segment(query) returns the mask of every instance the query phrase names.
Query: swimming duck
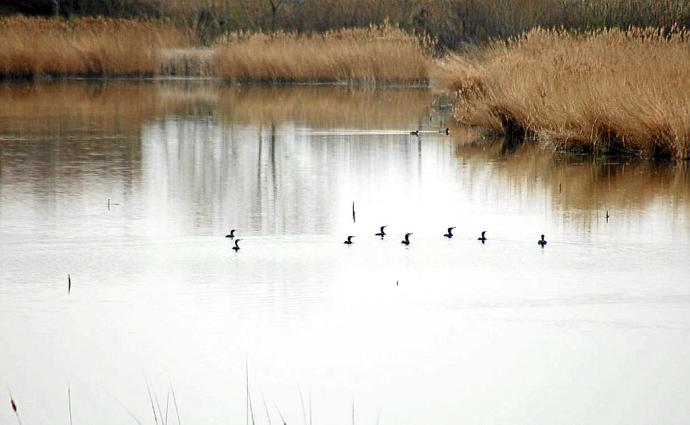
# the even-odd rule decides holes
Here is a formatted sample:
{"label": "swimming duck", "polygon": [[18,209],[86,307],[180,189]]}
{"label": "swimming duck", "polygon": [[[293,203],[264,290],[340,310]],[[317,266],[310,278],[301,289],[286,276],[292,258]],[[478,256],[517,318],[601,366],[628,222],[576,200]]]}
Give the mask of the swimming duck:
{"label": "swimming duck", "polygon": [[241,249],[240,248],[238,244],[241,239],[236,239],[235,241],[235,245],[232,249],[236,252],[237,252]]}
{"label": "swimming duck", "polygon": [[540,241],[539,239],[538,241],[538,245],[539,245],[543,248],[547,243],[546,239],[545,241],[545,237],[542,233]]}
{"label": "swimming duck", "polygon": [[480,237],[477,239],[483,243],[488,239],[485,236],[486,231],[482,231],[481,233],[481,237]]}
{"label": "swimming duck", "polygon": [[410,236],[414,233],[406,233],[404,237],[404,240],[401,241],[401,243],[407,246],[411,245],[410,244],[409,236]]}
{"label": "swimming duck", "polygon": [[352,238],[356,237],[354,236],[350,236],[352,235],[348,236],[347,235],[347,240],[343,243],[346,244],[350,245],[354,242],[352,242]]}
{"label": "swimming duck", "polygon": [[383,239],[386,234],[384,230],[387,226],[388,225],[385,225],[380,227],[380,232],[375,234],[375,236],[379,236]]}
{"label": "swimming duck", "polygon": [[232,229],[229,234],[228,234],[224,237],[228,238],[233,239],[235,238],[235,235],[236,229]]}
{"label": "swimming duck", "polygon": [[454,236],[452,232],[456,227],[449,227],[447,233],[443,236],[450,239],[451,238]]}

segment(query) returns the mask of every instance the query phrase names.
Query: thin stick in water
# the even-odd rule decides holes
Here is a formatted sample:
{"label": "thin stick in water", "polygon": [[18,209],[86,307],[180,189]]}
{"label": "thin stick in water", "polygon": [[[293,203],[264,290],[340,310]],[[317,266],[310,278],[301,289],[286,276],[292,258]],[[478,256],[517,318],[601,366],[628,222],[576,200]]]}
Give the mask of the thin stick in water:
{"label": "thin stick in water", "polygon": [[18,408],[16,403],[12,395],[9,387],[7,388],[10,398],[10,405],[16,417],[18,424],[18,425],[22,425],[22,423],[18,412]]}
{"label": "thin stick in water", "polygon": [[158,421],[156,411],[155,406],[148,381],[146,384],[148,394],[150,401],[151,406],[154,417],[155,423],[158,425]]}
{"label": "thin stick in water", "polygon": [[267,418],[268,424],[271,425],[272,425],[272,422],[270,416],[269,411],[267,407],[266,401],[262,393],[261,395],[263,404]]}
{"label": "thin stick in water", "polygon": [[303,421],[304,425],[307,425],[306,415],[305,406],[302,393],[301,388],[297,387],[299,392],[301,405],[302,409],[303,417]]}
{"label": "thin stick in water", "polygon": [[[252,425],[255,425],[255,420],[254,416],[252,400],[251,399],[251,395],[249,387],[249,378],[248,363],[247,358],[245,358],[246,374],[246,382],[247,402],[249,414],[251,415],[251,421]],[[247,418],[248,422],[249,418]]]}
{"label": "thin stick in water", "polygon": [[172,385],[172,383],[170,383],[170,390],[172,394],[173,399],[173,403],[174,405],[177,418],[177,424],[180,425],[181,425],[180,415],[179,413],[178,406],[175,395],[174,388]]}
{"label": "thin stick in water", "polygon": [[169,404],[170,396],[170,390],[168,387],[168,392],[166,396],[166,401],[165,408],[166,406],[165,413],[165,420],[162,422],[167,425],[168,413]]}
{"label": "thin stick in water", "polygon": [[163,414],[160,405],[157,395],[154,390],[153,396],[158,410],[158,415],[161,420],[162,425],[168,425],[164,422],[163,421]]}
{"label": "thin stick in water", "polygon": [[287,424],[277,404],[274,401],[274,406],[279,415],[280,418],[283,424],[283,425],[287,425]]}
{"label": "thin stick in water", "polygon": [[68,386],[68,393],[67,391],[68,399],[68,403],[69,421],[70,425],[72,425],[73,421],[72,420],[72,416],[71,397],[71,388],[69,384]]}
{"label": "thin stick in water", "polygon": [[118,404],[119,404],[122,409],[139,425],[143,425],[142,423],[124,403],[108,391],[104,392],[110,397]]}

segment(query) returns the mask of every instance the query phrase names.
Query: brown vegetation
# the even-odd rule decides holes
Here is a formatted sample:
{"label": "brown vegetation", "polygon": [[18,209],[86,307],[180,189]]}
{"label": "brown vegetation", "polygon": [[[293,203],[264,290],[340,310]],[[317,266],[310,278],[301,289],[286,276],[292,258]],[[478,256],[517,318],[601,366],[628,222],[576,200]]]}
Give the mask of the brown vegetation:
{"label": "brown vegetation", "polygon": [[271,34],[250,34],[246,38],[235,36],[216,46],[216,74],[226,79],[244,81],[325,82],[346,82],[353,81],[375,83],[427,83],[427,58],[422,45],[416,37],[393,27],[383,26],[364,29],[336,30],[321,34],[303,35],[279,32]]}
{"label": "brown vegetation", "polygon": [[454,49],[462,47],[464,43],[480,41],[490,37],[508,37],[520,34],[536,26],[585,30],[609,27],[690,25],[690,4],[687,0],[415,0],[157,0],[2,0],[0,7],[0,14],[16,12],[31,14],[59,14],[63,16],[101,16],[123,18],[149,18],[170,20],[184,28],[193,30],[204,43],[210,43],[221,34],[240,31],[272,31],[278,29],[303,32],[321,32],[334,29],[361,27],[389,22],[405,30],[428,34],[439,41],[443,47]]}
{"label": "brown vegetation", "polygon": [[427,58],[425,40],[391,26],[336,30],[310,35],[278,31],[273,33],[237,33],[225,35],[208,48],[201,48],[189,34],[171,25],[129,20],[85,18],[72,20],[16,17],[0,19],[0,44],[5,46],[0,52],[0,77],[75,76],[149,76],[168,75],[217,77],[234,81],[309,82],[427,83]]}
{"label": "brown vegetation", "polygon": [[159,68],[158,49],[164,46],[175,46],[184,45],[190,41],[185,34],[171,26],[163,26],[149,22],[112,19],[86,18],[72,20],[14,17],[0,20],[0,73],[0,77],[58,76],[66,75],[77,76],[144,76],[157,74]]}
{"label": "brown vegetation", "polygon": [[490,128],[513,139],[530,136],[557,148],[589,153],[630,154],[648,157],[687,157],[690,142],[690,71],[690,33],[680,30],[666,32],[653,29],[614,30],[580,33],[536,29],[520,37],[493,43],[486,49],[465,57],[452,57],[442,63],[433,73],[435,84],[455,92],[457,96],[455,115],[462,123]]}

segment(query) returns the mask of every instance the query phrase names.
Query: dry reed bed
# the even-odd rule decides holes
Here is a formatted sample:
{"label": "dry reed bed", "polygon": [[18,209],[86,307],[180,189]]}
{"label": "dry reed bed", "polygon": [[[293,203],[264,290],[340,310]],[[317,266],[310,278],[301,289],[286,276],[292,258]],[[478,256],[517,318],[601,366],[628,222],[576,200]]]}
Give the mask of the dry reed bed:
{"label": "dry reed bed", "polygon": [[548,146],[587,153],[628,154],[650,157],[688,158],[690,134],[690,34],[683,30],[634,29],[626,31],[616,30],[582,33],[536,29],[518,38],[493,42],[485,49],[463,57],[453,56],[442,62],[432,73],[434,84],[457,94],[456,117],[461,123],[489,128],[512,138],[533,137]]}
{"label": "dry reed bed", "polygon": [[163,26],[149,22],[117,19],[83,18],[71,20],[17,17],[0,19],[0,46],[0,77],[73,76],[147,76],[157,74],[160,68],[157,50],[165,46],[171,47],[187,45],[190,41],[187,35],[171,26]]}
{"label": "dry reed bed", "polygon": [[243,82],[339,82],[415,84],[427,82],[427,42],[389,25],[332,31],[312,35],[282,32],[229,34],[216,41],[211,48],[202,48],[189,33],[168,25],[144,21],[95,18],[82,18],[71,20],[15,17],[0,19],[0,78],[55,76],[164,76],[172,75],[214,77]]}
{"label": "dry reed bed", "polygon": [[428,58],[425,52],[425,42],[412,35],[390,25],[360,29],[344,29],[309,35],[281,32],[262,34],[235,35],[217,44],[215,74],[227,79],[242,81],[298,82],[345,82],[394,83],[411,84],[427,82],[427,66]]}

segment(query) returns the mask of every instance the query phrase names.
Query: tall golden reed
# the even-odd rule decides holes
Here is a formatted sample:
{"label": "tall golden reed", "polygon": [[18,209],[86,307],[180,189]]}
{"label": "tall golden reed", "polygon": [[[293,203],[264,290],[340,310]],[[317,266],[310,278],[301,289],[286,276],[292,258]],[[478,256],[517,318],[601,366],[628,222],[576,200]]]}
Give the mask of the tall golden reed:
{"label": "tall golden reed", "polygon": [[555,148],[597,153],[621,153],[652,157],[688,157],[690,136],[690,35],[686,30],[634,29],[577,33],[553,30],[535,29],[520,37],[504,41],[494,41],[486,49],[463,57],[453,56],[442,62],[431,72],[434,84],[458,94],[455,115],[461,123],[486,127],[501,132],[524,132]]}
{"label": "tall golden reed", "polygon": [[190,40],[184,33],[170,26],[144,21],[96,18],[82,18],[70,20],[20,17],[0,18],[0,77],[73,76],[144,76],[157,74],[159,68],[158,49],[164,46],[186,45]]}
{"label": "tall golden reed", "polygon": [[359,29],[345,29],[310,35],[285,32],[261,33],[235,33],[224,36],[210,48],[200,47],[189,33],[172,26],[145,21],[95,18],[81,18],[72,20],[15,17],[0,19],[0,78],[55,76],[151,76],[170,75],[216,77],[234,81],[285,82],[411,83],[427,83],[428,41],[389,25],[375,26]]}
{"label": "tall golden reed", "polygon": [[409,84],[428,82],[427,71],[428,57],[425,51],[425,41],[392,26],[386,25],[359,29],[343,29],[308,35],[284,32],[249,34],[235,34],[216,45],[216,74],[227,79],[242,81],[298,82],[345,82],[396,83]]}

